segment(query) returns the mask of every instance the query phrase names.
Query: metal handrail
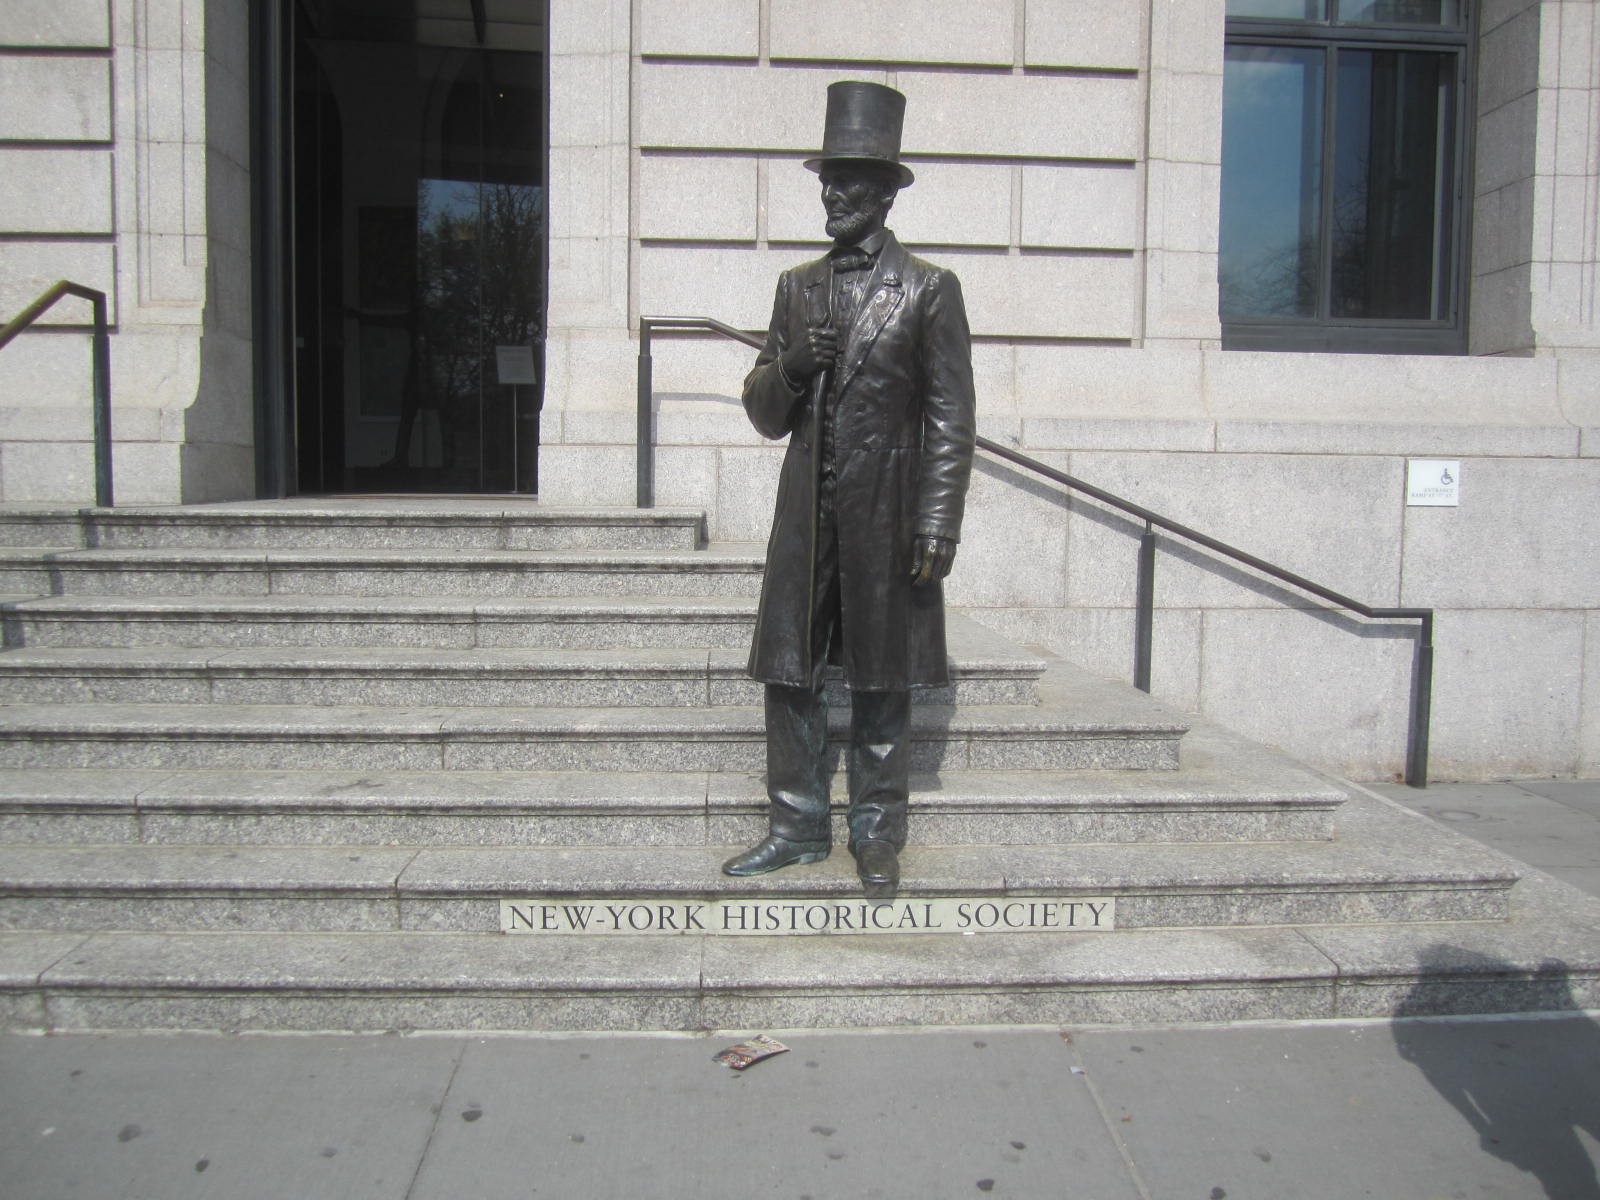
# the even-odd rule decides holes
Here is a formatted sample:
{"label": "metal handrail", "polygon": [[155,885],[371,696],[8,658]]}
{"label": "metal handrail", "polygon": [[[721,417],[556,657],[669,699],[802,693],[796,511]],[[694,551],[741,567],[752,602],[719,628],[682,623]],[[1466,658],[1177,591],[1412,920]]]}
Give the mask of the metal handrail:
{"label": "metal handrail", "polygon": [[655,438],[653,388],[652,331],[657,330],[703,330],[717,333],[759,349],[764,345],[764,339],[758,335],[707,317],[647,317],[640,317],[637,395],[636,470],[636,508],[654,507],[654,458]]}
{"label": "metal handrail", "polygon": [[109,508],[113,506],[112,454],[109,358],[109,331],[107,319],[107,298],[105,292],[62,279],[53,285],[16,317],[0,329],[0,349],[7,345],[61,299],[68,295],[88,300],[93,308],[92,365],[94,464],[96,507]]}
{"label": "metal handrail", "polygon": [[[1434,609],[1368,605],[1056,469],[990,439],[978,435],[975,440],[979,449],[1145,522],[1138,558],[1134,685],[1149,693],[1153,652],[1154,572],[1158,528],[1366,618],[1377,620],[1415,620],[1419,622],[1407,740],[1406,783],[1419,789],[1427,786],[1433,656]],[[651,329],[707,330],[761,348],[765,339],[709,318],[691,317],[644,317],[640,321],[638,481],[638,507],[652,507],[654,438],[650,336]]]}

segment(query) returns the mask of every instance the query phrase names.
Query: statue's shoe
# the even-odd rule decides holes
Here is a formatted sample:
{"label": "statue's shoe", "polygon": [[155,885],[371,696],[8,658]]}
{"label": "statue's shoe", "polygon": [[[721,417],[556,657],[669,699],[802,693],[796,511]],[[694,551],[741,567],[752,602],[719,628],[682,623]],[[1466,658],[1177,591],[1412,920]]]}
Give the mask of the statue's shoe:
{"label": "statue's shoe", "polygon": [[831,847],[829,842],[793,842],[775,835],[770,835],[761,842],[724,862],[722,869],[725,874],[740,877],[764,874],[788,866],[816,862],[828,857]]}
{"label": "statue's shoe", "polygon": [[870,899],[894,899],[898,887],[900,872],[896,848],[890,842],[879,840],[868,840],[858,844],[855,849],[858,875],[863,885],[866,897]]}

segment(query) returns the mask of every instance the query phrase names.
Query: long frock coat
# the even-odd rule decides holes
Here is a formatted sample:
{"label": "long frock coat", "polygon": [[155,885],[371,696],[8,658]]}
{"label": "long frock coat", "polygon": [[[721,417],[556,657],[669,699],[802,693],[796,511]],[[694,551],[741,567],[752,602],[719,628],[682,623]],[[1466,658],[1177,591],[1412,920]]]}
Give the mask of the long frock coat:
{"label": "long frock coat", "polygon": [[[943,685],[948,681],[942,591],[938,582],[912,587],[913,539],[924,535],[958,540],[974,445],[974,398],[968,325],[957,276],[909,254],[889,232],[879,254],[835,366],[835,495],[842,637],[836,645],[848,684],[855,690],[880,691]],[[749,672],[759,682],[815,687],[824,664],[811,662],[811,630],[819,470],[820,420],[812,386],[791,390],[776,361],[808,329],[807,313],[825,312],[832,269],[824,257],[784,272],[779,281],[767,342],[744,384],[743,404],[755,428],[766,438],[791,437],[781,472]]]}

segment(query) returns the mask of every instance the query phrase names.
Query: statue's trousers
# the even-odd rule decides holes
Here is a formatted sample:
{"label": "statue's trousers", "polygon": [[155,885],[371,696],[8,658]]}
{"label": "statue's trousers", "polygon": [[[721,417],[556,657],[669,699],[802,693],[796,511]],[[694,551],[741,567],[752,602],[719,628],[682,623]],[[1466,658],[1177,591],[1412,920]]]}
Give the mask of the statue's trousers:
{"label": "statue's trousers", "polygon": [[[830,762],[826,752],[828,707],[820,668],[839,632],[839,571],[831,470],[824,470],[821,482],[813,596],[811,661],[818,665],[811,687],[766,685],[767,772],[771,832],[792,842],[830,842],[829,803]],[[851,695],[851,739],[846,761],[850,802],[848,821],[851,848],[866,840],[886,840],[900,850],[905,845],[909,760],[909,691],[853,691]]]}

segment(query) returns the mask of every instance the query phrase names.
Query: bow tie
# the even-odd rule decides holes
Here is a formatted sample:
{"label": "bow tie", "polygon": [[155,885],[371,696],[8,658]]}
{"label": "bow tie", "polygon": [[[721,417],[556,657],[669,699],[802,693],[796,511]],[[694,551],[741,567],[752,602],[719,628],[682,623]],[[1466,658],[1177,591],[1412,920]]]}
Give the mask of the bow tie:
{"label": "bow tie", "polygon": [[837,273],[870,269],[874,261],[870,253],[854,248],[831,251],[828,257],[833,271]]}

